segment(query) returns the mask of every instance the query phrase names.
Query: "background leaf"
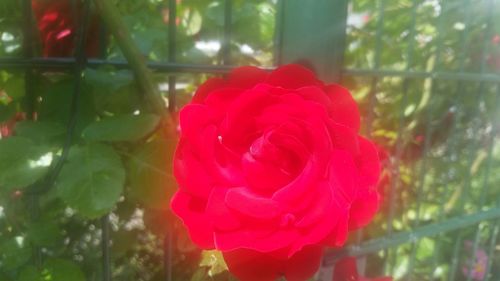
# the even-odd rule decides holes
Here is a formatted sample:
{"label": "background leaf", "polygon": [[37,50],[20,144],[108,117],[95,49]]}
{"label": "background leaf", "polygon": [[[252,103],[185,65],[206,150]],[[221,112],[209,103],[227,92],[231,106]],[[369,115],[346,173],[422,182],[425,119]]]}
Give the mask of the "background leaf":
{"label": "background leaf", "polygon": [[11,238],[8,240],[4,240],[2,244],[0,244],[0,255],[1,269],[6,271],[14,269],[28,262],[31,256],[31,248],[24,242],[22,237],[18,237],[16,238]]}
{"label": "background leaf", "polygon": [[16,188],[23,188],[35,182],[45,174],[48,168],[48,163],[41,162],[39,157],[48,152],[42,148],[44,147],[36,146],[30,139],[15,136],[4,139],[0,139],[0,188],[10,190]]}
{"label": "background leaf", "polygon": [[139,115],[121,115],[105,118],[91,124],[83,131],[82,135],[84,139],[95,141],[137,141],[153,131],[158,124],[160,119],[157,115],[149,114],[143,114]]}
{"label": "background leaf", "polygon": [[85,281],[86,279],[84,275],[78,266],[73,262],[67,260],[57,259],[51,259],[44,263],[41,269],[39,270],[32,266],[26,267],[21,273],[19,277],[18,281],[70,281]]}
{"label": "background leaf", "polygon": [[112,147],[100,144],[89,144],[87,145],[72,147],[67,162],[63,168],[56,184],[58,194],[71,208],[76,209],[78,213],[88,218],[96,218],[110,211],[115,205],[122,193],[123,187],[125,180],[125,172],[120,159]]}
{"label": "background leaf", "polygon": [[65,134],[65,129],[63,125],[57,122],[45,121],[23,121],[16,123],[14,130],[17,136],[20,136],[28,138],[38,143],[42,143],[51,141]]}
{"label": "background leaf", "polygon": [[172,140],[167,141],[165,140],[156,139],[137,148],[129,157],[127,164],[129,179],[129,183],[128,194],[131,200],[141,203],[149,207],[161,209],[169,209],[169,201],[176,189],[176,183],[172,173],[172,157],[175,149],[176,141]]}

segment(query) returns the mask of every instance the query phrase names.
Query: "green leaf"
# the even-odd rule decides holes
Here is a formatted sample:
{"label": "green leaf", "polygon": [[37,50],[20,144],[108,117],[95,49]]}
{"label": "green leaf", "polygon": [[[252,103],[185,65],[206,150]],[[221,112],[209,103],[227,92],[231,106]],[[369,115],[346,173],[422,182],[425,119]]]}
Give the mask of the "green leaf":
{"label": "green leaf", "polygon": [[44,246],[52,246],[62,239],[61,230],[58,225],[55,221],[39,221],[28,225],[27,238],[37,246],[43,247]]}
{"label": "green leaf", "polygon": [[86,69],[84,75],[85,81],[89,86],[99,88],[104,88],[109,91],[115,91],[124,86],[129,84],[133,81],[133,77],[131,72],[127,70],[123,70],[114,72],[109,70],[101,69],[96,70],[92,69]]}
{"label": "green leaf", "polygon": [[[74,90],[75,80],[64,77],[62,79],[54,82],[43,81],[36,92],[39,93],[41,101],[37,111],[38,115],[38,120],[58,122],[62,124],[67,124],[71,115],[74,114],[70,106],[72,102]],[[91,95],[87,94],[87,87],[82,87],[82,92],[79,99],[78,109],[76,112],[76,124],[75,126],[76,134],[80,134],[83,129],[90,123],[95,120],[95,113],[93,101]]]}
{"label": "green leaf", "polygon": [[176,189],[176,185],[172,173],[172,158],[175,148],[176,140],[154,140],[141,146],[130,155],[127,165],[129,178],[129,185],[128,194],[131,200],[141,203],[152,208],[165,209],[169,206],[168,202]]}
{"label": "green leaf", "polygon": [[46,172],[50,163],[41,158],[44,153],[43,147],[37,146],[29,139],[15,136],[0,140],[0,188],[2,188],[10,190],[16,188],[23,188],[35,182],[43,176]]}
{"label": "green leaf", "polygon": [[65,260],[59,259],[50,259],[44,264],[40,270],[39,270],[33,266],[29,266],[25,268],[21,272],[19,276],[18,281],[44,281],[48,280],[53,281],[86,281],[85,277],[83,273],[78,266],[78,265],[73,262]]}
{"label": "green leaf", "polygon": [[24,244],[23,238],[20,237],[16,238],[12,238],[3,242],[0,246],[0,264],[2,265],[2,269],[7,271],[15,269],[23,265],[28,262],[31,256],[31,249],[25,242]]}
{"label": "green leaf", "polygon": [[43,281],[41,274],[35,266],[29,265],[31,266],[27,266],[22,269],[17,280],[18,281]]}
{"label": "green leaf", "polygon": [[59,281],[69,281],[67,280],[76,281],[85,281],[85,276],[77,265],[73,262],[65,260],[59,259],[51,259],[46,262],[44,266],[44,270],[42,273],[44,280]]}
{"label": "green leaf", "polygon": [[131,72],[127,70],[123,70],[117,71],[101,69],[97,70],[87,69],[85,72],[85,76],[86,88],[90,90],[89,94],[93,97],[95,107],[98,112],[105,112],[117,114],[129,114],[142,109],[142,102],[138,93],[137,94],[138,88],[134,80]]}
{"label": "green leaf", "polygon": [[16,107],[14,102],[12,102],[6,105],[0,103],[0,122],[4,122],[8,120],[13,117],[16,112]]}
{"label": "green leaf", "polygon": [[149,114],[143,114],[141,115],[122,115],[106,118],[91,124],[83,131],[82,135],[84,139],[94,141],[136,141],[144,137],[153,131],[158,124],[160,119],[157,115]]}
{"label": "green leaf", "polygon": [[54,140],[56,138],[62,136],[65,132],[64,126],[59,123],[55,122],[45,121],[36,121],[38,122],[30,121],[24,121],[16,123],[14,130],[16,132],[16,136],[20,136],[28,138],[36,142],[41,143]]}
{"label": "green leaf", "polygon": [[112,147],[100,144],[90,144],[85,146],[73,147],[71,150],[67,161],[62,170],[59,178],[56,184],[57,193],[70,207],[75,209],[82,215],[88,218],[96,218],[112,210],[122,193],[125,180],[125,172],[120,159]]}
{"label": "green leaf", "polygon": [[25,92],[25,81],[24,76],[20,75],[17,75],[12,77],[6,82],[4,86],[4,90],[8,96],[10,96],[13,100],[17,100],[23,96],[24,96]]}

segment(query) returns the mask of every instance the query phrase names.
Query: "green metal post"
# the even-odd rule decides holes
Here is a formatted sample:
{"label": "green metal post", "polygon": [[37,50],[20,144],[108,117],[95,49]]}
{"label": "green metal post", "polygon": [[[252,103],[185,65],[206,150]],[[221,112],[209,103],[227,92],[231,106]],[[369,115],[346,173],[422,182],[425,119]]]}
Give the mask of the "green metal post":
{"label": "green metal post", "polygon": [[295,0],[285,0],[280,6],[282,10],[280,14],[280,20],[281,48],[278,61],[281,63],[300,63],[314,69],[320,78],[326,81],[333,82],[340,80],[346,37],[347,7],[348,0],[317,0],[313,1]]}

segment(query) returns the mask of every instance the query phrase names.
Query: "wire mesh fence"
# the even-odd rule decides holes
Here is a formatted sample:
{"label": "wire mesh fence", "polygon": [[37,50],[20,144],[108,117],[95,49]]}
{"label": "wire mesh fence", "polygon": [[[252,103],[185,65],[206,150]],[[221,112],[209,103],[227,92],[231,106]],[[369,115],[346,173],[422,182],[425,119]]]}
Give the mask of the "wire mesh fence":
{"label": "wire mesh fence", "polygon": [[[393,275],[398,280],[495,280],[499,278],[498,238],[500,213],[498,120],[500,85],[500,3],[495,0],[470,1],[392,0],[337,0],[306,3],[302,1],[257,1],[253,4],[270,13],[271,42],[245,42],[248,30],[241,28],[253,20],[243,21],[241,11],[249,8],[238,0],[210,1],[217,9],[215,18],[221,23],[210,32],[198,33],[200,21],[211,14],[194,13],[198,1],[149,1],[162,9],[163,17],[169,18],[163,30],[133,29],[132,33],[139,46],[151,32],[149,45],[159,45],[147,54],[148,67],[159,75],[168,75],[159,85],[168,101],[168,109],[173,113],[189,99],[189,85],[185,86],[186,76],[223,75],[236,65],[247,62],[265,67],[297,61],[313,67],[320,76],[339,81],[352,90],[360,105],[364,123],[363,133],[379,142],[384,165],[380,189],[384,199],[379,215],[368,229],[351,234],[350,245],[343,249],[333,249],[325,253],[324,268],[332,267],[337,259],[347,255],[357,256],[359,261],[367,264],[366,271]],[[35,222],[40,215],[39,197],[54,184],[77,137],[76,132],[87,70],[108,67],[118,70],[130,68],[104,26],[100,25],[99,55],[89,58],[86,49],[88,31],[93,1],[72,1],[73,15],[77,19],[74,54],[70,57],[44,57],[37,53],[36,22],[31,0],[23,0],[17,22],[22,22],[22,52],[4,53],[0,59],[0,70],[22,72],[24,77],[27,118],[35,119],[37,94],[36,75],[43,72],[64,72],[72,75],[71,96],[65,137],[60,157],[52,163],[46,176],[28,189],[30,216]],[[100,228],[101,266],[91,280],[114,280],[112,241],[113,230],[109,214],[92,223]],[[173,231],[167,231],[163,241],[163,263],[162,280],[181,280],[175,274],[176,237]],[[184,47],[186,40],[217,47],[215,53],[208,62],[196,61],[195,55]],[[31,262],[36,265],[41,264],[45,254],[40,247],[35,247]],[[135,16],[132,8],[123,16],[129,20]],[[252,60],[244,52],[253,44]],[[483,262],[475,258],[478,253],[486,257]],[[197,39],[187,38],[190,33],[199,34]],[[370,270],[371,265],[380,269]]]}

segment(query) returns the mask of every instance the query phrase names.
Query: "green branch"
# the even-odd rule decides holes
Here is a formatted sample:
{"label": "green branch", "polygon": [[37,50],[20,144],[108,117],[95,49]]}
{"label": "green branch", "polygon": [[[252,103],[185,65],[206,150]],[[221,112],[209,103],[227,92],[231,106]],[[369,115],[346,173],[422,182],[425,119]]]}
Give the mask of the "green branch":
{"label": "green branch", "polygon": [[170,116],[167,114],[165,106],[157,87],[152,78],[150,71],[147,67],[144,58],[132,38],[128,29],[124,23],[118,10],[111,0],[93,0],[100,15],[110,32],[114,37],[118,45],[128,62],[133,72],[146,101],[154,113],[167,118],[163,119],[170,119]]}

